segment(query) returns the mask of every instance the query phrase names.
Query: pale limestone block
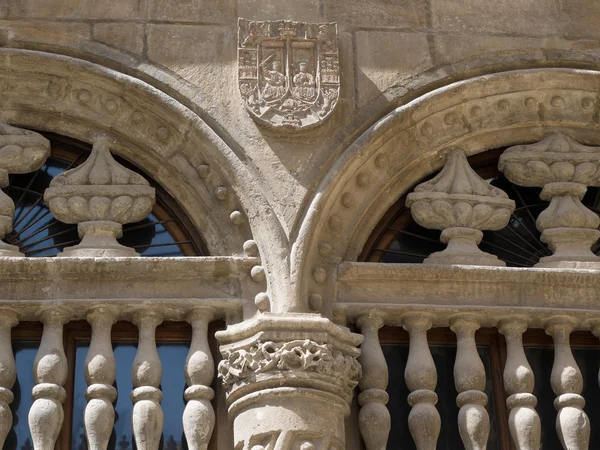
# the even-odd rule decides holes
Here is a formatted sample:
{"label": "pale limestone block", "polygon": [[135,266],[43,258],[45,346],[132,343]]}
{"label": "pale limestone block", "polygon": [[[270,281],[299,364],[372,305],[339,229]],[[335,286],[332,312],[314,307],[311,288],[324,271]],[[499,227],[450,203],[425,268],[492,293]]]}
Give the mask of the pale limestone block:
{"label": "pale limestone block", "polygon": [[127,51],[141,56],[144,46],[144,27],[142,24],[124,23],[98,23],[93,25],[92,35],[94,40],[118,49]]}
{"label": "pale limestone block", "polygon": [[[235,7],[236,0],[147,0],[148,4],[148,19],[162,21],[187,22],[219,22],[221,23],[232,22],[236,20]],[[239,2],[240,6],[246,3],[247,0]]]}
{"label": "pale limestone block", "polygon": [[9,17],[44,18],[49,18],[92,19],[119,19],[123,20],[132,19],[143,19],[146,11],[146,0],[108,0],[104,1],[90,0],[83,0],[75,2],[71,0],[57,0],[49,2],[45,0],[8,0]]}
{"label": "pale limestone block", "polygon": [[432,63],[427,42],[427,37],[425,33],[410,33],[391,31],[360,31],[355,34],[356,44],[357,76],[358,104],[362,107],[388,88],[432,67]]}
{"label": "pale limestone block", "polygon": [[426,27],[427,19],[426,3],[407,0],[385,1],[337,0],[325,0],[324,5],[324,20],[329,21],[337,21],[341,30],[349,30],[357,28],[380,28],[384,27],[403,28],[417,28]]}
{"label": "pale limestone block", "polygon": [[91,32],[91,24],[80,22],[63,22],[39,19],[37,20],[12,20],[0,21],[0,35],[4,33],[6,41],[11,42],[42,43],[45,45],[57,45],[71,47],[77,47],[81,46],[83,42],[90,40]]}
{"label": "pale limestone block", "polygon": [[242,17],[247,19],[264,20],[271,20],[286,19],[298,21],[315,22],[323,22],[320,7],[321,0],[298,0],[294,1],[284,0],[244,0],[238,2],[238,17]]}
{"label": "pale limestone block", "polygon": [[468,33],[514,33],[535,36],[556,35],[556,25],[559,20],[557,4],[554,0],[541,0],[536,2],[520,0],[498,0],[491,8],[489,3],[478,0],[432,0],[431,5],[433,27],[438,30]]}

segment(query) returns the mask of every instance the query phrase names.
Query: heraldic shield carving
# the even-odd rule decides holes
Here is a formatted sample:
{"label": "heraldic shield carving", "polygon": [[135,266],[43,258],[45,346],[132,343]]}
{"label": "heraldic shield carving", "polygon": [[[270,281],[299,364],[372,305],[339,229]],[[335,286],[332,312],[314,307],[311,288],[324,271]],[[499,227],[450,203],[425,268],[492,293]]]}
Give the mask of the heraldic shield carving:
{"label": "heraldic shield carving", "polygon": [[251,115],[262,123],[275,128],[290,129],[302,129],[317,125],[330,115],[337,103],[339,97],[340,81],[339,59],[337,37],[337,27],[336,23],[313,24],[286,20],[272,21],[252,21],[239,18],[238,48],[239,86],[245,104]]}

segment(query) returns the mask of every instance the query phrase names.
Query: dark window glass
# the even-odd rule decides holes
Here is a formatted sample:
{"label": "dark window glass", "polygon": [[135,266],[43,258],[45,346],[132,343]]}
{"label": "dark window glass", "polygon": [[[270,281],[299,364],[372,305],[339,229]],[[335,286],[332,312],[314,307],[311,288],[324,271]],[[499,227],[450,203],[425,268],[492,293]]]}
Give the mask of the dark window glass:
{"label": "dark window glass", "polygon": [[[412,450],[416,449],[408,427],[408,416],[410,412],[410,407],[407,402],[407,398],[410,392],[407,387],[404,380],[404,371],[408,356],[408,344],[383,344],[382,349],[388,365],[389,373],[389,382],[387,390],[390,397],[388,405],[391,416],[392,425],[387,448],[391,450]],[[454,384],[453,371],[456,354],[456,346],[431,345],[430,349],[438,372],[438,383],[436,389],[439,399],[437,407],[441,417],[442,428],[438,442],[438,449],[452,449],[463,448],[458,429],[457,421],[459,408],[455,405],[457,393]],[[491,367],[489,349],[484,346],[478,346],[478,351],[485,367],[487,376],[486,393],[488,397],[488,403],[487,410],[490,416],[491,424],[490,434],[487,449],[492,450],[499,449],[496,422],[496,418],[491,376]]]}
{"label": "dark window glass", "polygon": [[[555,425],[557,412],[553,404],[555,396],[551,386],[550,379],[554,358],[554,350],[550,347],[525,347],[526,355],[535,375],[535,384],[534,393],[538,401],[536,409],[541,418],[542,428],[542,449],[547,450],[563,450],[556,432]],[[598,373],[600,362],[600,349],[581,349],[574,348],[573,354],[582,373],[584,381],[584,389],[582,395],[587,401],[584,409],[588,416],[592,425],[591,432],[590,449],[600,448],[600,428],[593,425],[600,423],[600,404],[596,401],[600,396],[600,388],[598,384]]]}
{"label": "dark window glass", "polygon": [[33,402],[32,397],[32,390],[34,386],[33,375],[33,364],[37,353],[39,342],[17,341],[13,341],[12,345],[16,363],[17,371],[17,378],[12,390],[14,395],[14,399],[10,406],[13,416],[13,424],[12,429],[8,435],[4,447],[5,450],[32,450],[33,448],[28,423],[28,413]]}
{"label": "dark window glass", "polygon": [[[185,446],[182,422],[184,403],[183,395],[186,385],[184,377],[184,366],[189,347],[189,343],[166,342],[162,343],[158,342],[157,347],[162,366],[163,377],[161,387],[163,394],[163,399],[161,404],[164,414],[164,422],[163,437],[160,448],[166,450],[179,450]],[[116,415],[114,428],[109,445],[109,450],[133,450],[134,446],[131,418],[133,406],[130,399],[130,394],[133,387],[131,379],[131,369],[137,348],[137,342],[114,342],[113,347],[117,364],[116,387],[119,394],[115,404]],[[87,386],[84,376],[84,363],[90,342],[78,341],[76,349],[76,356],[72,437],[72,449],[77,450],[87,449],[83,420],[84,411],[86,404],[85,393]]]}

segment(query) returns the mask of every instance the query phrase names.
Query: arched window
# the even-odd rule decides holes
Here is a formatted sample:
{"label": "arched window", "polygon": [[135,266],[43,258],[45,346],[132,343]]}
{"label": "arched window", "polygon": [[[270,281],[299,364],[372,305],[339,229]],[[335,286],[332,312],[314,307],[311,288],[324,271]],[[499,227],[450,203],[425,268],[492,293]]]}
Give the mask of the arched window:
{"label": "arched window", "polygon": [[[468,158],[469,164],[481,177],[502,190],[517,204],[507,226],[498,231],[485,231],[480,247],[483,251],[496,255],[510,267],[532,267],[541,257],[553,254],[547,245],[540,240],[540,232],[536,227],[536,218],[550,203],[539,199],[541,188],[524,187],[513,184],[498,170],[498,158],[506,149],[502,148],[481,153]],[[440,242],[440,231],[422,227],[413,220],[410,209],[405,206],[406,196],[414,190],[414,186],[387,211],[369,238],[361,254],[360,261],[398,264],[419,264],[432,253],[444,249],[445,245]],[[507,421],[508,413],[502,375],[506,360],[506,345],[504,337],[495,328],[479,329],[476,334],[477,350],[484,365],[487,378],[485,392],[488,397],[487,410],[492,421],[487,448],[491,450],[510,449],[511,440]],[[387,390],[391,398],[388,406],[392,419],[392,428],[387,445],[388,449],[415,449],[414,442],[406,425],[410,408],[406,401],[409,391],[404,381],[404,371],[408,357],[408,333],[397,327],[382,327],[379,337],[390,374]],[[455,403],[456,391],[452,374],[456,356],[456,335],[447,328],[434,328],[428,332],[428,340],[439,377],[436,389],[439,399],[437,407],[441,417],[442,426],[438,444],[439,448],[459,448],[463,447],[457,424],[458,408]],[[554,355],[552,339],[541,330],[531,329],[523,333],[523,343],[526,355],[535,375],[535,389],[533,393],[538,399],[537,411],[542,419],[542,447],[546,450],[561,450],[562,446],[556,437],[554,397],[550,381]],[[588,399],[600,396],[600,388],[595,381],[600,367],[598,339],[588,331],[576,331],[571,336],[571,347],[576,361],[586,381],[582,395]],[[589,187],[581,203],[600,215],[600,188]],[[600,420],[600,406],[588,401],[585,411],[593,424]],[[590,448],[597,448],[600,444],[600,430],[592,426]],[[591,249],[600,256],[599,241]],[[437,172],[415,184],[419,184],[436,176]]]}

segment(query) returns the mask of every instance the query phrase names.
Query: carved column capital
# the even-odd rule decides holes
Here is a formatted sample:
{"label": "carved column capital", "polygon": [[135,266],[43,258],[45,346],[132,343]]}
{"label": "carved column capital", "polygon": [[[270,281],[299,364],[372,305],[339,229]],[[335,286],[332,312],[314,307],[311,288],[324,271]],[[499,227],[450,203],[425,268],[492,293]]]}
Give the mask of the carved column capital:
{"label": "carved column capital", "polygon": [[361,352],[357,347],[363,340],[362,336],[352,333],[317,314],[292,314],[280,315],[265,313],[251,321],[234,325],[217,334],[223,357],[218,369],[219,377],[227,391],[227,401],[230,416],[234,419],[235,448],[243,442],[244,448],[252,448],[257,445],[266,447],[275,440],[277,449],[287,450],[309,445],[316,450],[327,450],[344,448],[344,417],[348,414],[353,392],[361,377],[361,367],[357,359]]}

